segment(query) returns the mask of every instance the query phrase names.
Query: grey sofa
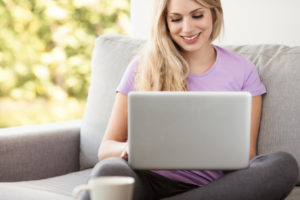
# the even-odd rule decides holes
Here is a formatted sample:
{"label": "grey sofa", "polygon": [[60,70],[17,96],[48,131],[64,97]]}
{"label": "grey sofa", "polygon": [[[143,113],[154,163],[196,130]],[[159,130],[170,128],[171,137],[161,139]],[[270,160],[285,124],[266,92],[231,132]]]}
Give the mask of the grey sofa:
{"label": "grey sofa", "polygon": [[[92,57],[92,68],[91,83],[85,113],[82,120],[42,125],[9,128],[0,130],[0,200],[72,200],[71,191],[77,185],[86,183],[91,169],[97,162],[97,151],[110,114],[115,94],[115,89],[118,84],[127,65],[141,46],[143,41],[119,35],[105,35],[98,38],[95,42],[95,46]],[[267,94],[263,96],[263,106],[261,124],[258,142],[258,155],[279,150],[290,152],[300,162],[300,58],[300,47],[290,47],[279,45],[261,45],[245,46],[227,46],[228,49],[242,53],[257,65],[262,80],[267,87]],[[292,200],[300,199],[300,187],[296,187],[287,199]],[[298,176],[298,185],[300,180]]]}

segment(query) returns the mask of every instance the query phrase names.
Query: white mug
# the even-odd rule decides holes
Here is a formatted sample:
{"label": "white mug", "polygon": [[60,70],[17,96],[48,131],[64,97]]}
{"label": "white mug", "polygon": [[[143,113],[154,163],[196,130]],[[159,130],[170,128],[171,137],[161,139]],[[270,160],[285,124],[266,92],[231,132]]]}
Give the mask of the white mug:
{"label": "white mug", "polygon": [[102,176],[104,177],[99,177],[93,178],[88,181],[88,184],[82,185],[80,185],[74,188],[73,193],[73,195],[76,199],[78,196],[80,191],[85,190],[89,191],[91,199],[92,200],[132,200],[133,188],[135,179],[131,177],[119,176]]}

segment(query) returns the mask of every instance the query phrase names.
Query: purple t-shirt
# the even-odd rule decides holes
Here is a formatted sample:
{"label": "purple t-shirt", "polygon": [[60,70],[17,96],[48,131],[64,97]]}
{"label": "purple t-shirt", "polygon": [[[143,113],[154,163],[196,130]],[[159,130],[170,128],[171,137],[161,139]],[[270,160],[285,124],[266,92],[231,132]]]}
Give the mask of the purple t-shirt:
{"label": "purple t-shirt", "polygon": [[[227,50],[217,46],[214,46],[217,53],[216,60],[212,67],[204,73],[200,74],[189,74],[187,81],[188,91],[246,91],[250,92],[252,96],[257,96],[266,93],[266,89],[259,77],[257,69],[253,64],[240,54],[233,52]],[[171,179],[174,180],[201,186],[205,185],[219,178],[223,175],[223,172],[218,170],[152,170],[154,172]],[[135,78],[135,72],[139,59],[133,59],[131,63],[128,66],[118,87],[117,87],[116,91],[128,95],[129,92],[135,90],[134,82]]]}

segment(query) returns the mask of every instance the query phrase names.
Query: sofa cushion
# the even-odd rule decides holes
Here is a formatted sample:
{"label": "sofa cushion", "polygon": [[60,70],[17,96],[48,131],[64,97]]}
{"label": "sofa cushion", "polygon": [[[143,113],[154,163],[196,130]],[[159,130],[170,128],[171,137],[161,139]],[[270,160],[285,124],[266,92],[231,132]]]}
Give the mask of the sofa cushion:
{"label": "sofa cushion", "polygon": [[[263,106],[261,124],[258,141],[258,154],[267,153],[280,150],[292,153],[299,163],[300,159],[299,142],[300,144],[300,105],[298,100],[300,97],[300,47],[290,47],[278,45],[257,45],[251,46],[248,45],[244,46],[226,46],[227,49],[238,52],[244,55],[256,65],[260,74],[261,78],[267,89],[267,94],[263,96]],[[81,130],[81,155],[80,160],[82,168],[92,167],[97,161],[97,153],[100,142],[105,130],[112,107],[115,95],[115,90],[127,65],[143,42],[143,41],[119,35],[105,35],[97,39],[92,58],[92,72],[91,85],[87,102],[87,106]]]}
{"label": "sofa cushion", "polygon": [[84,170],[83,171],[75,172],[65,175],[46,179],[40,180],[31,181],[13,182],[0,182],[0,199],[15,200],[25,199],[26,200],[75,200],[72,196],[72,191],[75,186],[82,184],[86,184],[90,173],[92,169]]}
{"label": "sofa cushion", "polygon": [[285,200],[299,200],[300,198],[300,187],[295,187],[288,196]]}

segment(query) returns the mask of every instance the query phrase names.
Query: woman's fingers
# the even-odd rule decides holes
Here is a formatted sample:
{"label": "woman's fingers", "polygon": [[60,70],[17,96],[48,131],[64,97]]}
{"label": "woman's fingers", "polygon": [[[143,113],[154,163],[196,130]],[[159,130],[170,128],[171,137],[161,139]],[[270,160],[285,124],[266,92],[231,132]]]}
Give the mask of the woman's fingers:
{"label": "woman's fingers", "polygon": [[128,160],[128,145],[126,144],[124,149],[122,153],[121,154],[121,158],[125,160]]}

